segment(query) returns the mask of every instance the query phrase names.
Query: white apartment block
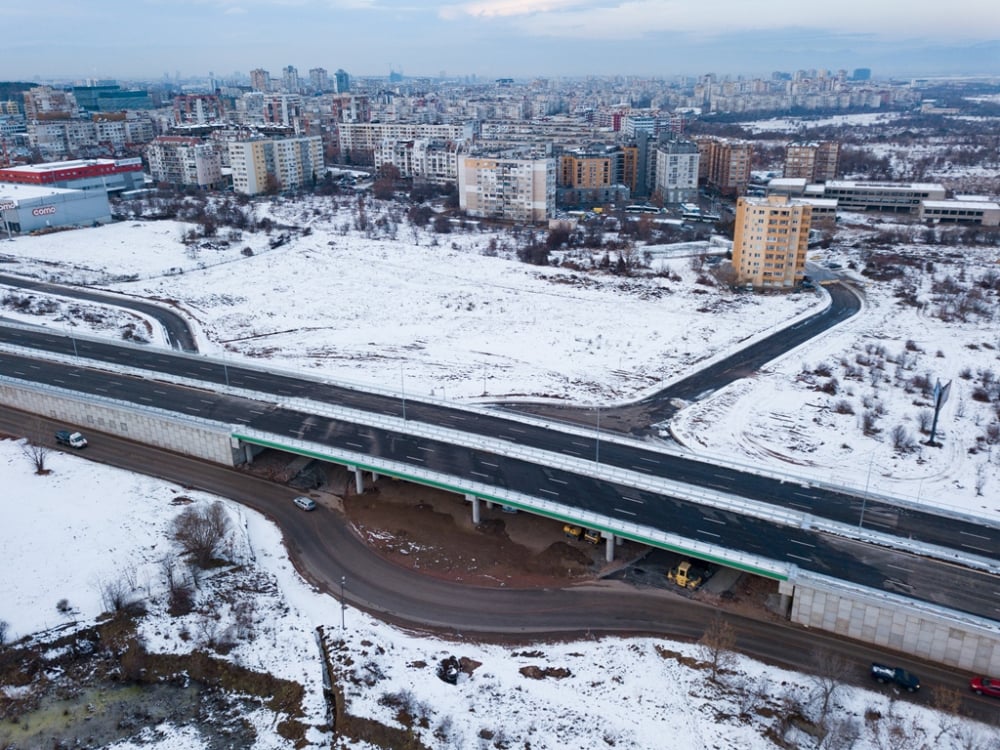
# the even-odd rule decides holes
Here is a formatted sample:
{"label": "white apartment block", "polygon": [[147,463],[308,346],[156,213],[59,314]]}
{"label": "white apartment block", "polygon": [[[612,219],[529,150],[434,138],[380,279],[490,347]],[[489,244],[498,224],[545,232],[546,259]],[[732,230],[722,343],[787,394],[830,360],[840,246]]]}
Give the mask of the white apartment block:
{"label": "white apartment block", "polygon": [[397,141],[385,140],[376,147],[374,154],[374,163],[377,172],[384,164],[390,164],[398,169],[402,178],[413,178],[439,184],[458,181],[458,158],[460,147],[455,142],[426,139],[416,139],[411,141]]}
{"label": "white apartment block", "polygon": [[458,187],[460,208],[473,216],[537,223],[545,221],[554,216],[556,187],[556,161],[550,158],[514,158],[461,155],[458,162]]}
{"label": "white apartment block", "polygon": [[665,204],[680,204],[696,197],[698,191],[699,153],[697,145],[688,141],[668,141],[657,148],[654,190],[659,193]]}
{"label": "white apartment block", "polygon": [[383,141],[403,141],[421,139],[452,141],[458,143],[465,143],[471,141],[474,133],[472,124],[377,123],[342,123],[339,127],[340,148],[342,153],[357,152],[374,152]]}
{"label": "white apartment block", "polygon": [[318,177],[324,167],[322,140],[320,136],[277,139],[257,139],[229,142],[228,147],[230,164],[232,171],[234,191],[248,195],[254,195],[266,192],[292,189],[309,183]]}
{"label": "white apartment block", "polygon": [[801,278],[805,267],[812,208],[807,202],[775,195],[762,198],[744,197],[738,198],[734,229],[732,262],[737,274],[738,283],[750,284],[756,288],[792,288]]}
{"label": "white apartment block", "polygon": [[39,149],[46,157],[63,156],[76,152],[83,147],[96,144],[95,125],[91,120],[30,120],[27,126],[28,139],[31,146]]}
{"label": "white apartment block", "polygon": [[146,153],[151,175],[154,181],[180,185],[214,188],[223,185],[221,157],[217,146],[203,142],[199,139],[180,136],[160,136],[148,146]]}

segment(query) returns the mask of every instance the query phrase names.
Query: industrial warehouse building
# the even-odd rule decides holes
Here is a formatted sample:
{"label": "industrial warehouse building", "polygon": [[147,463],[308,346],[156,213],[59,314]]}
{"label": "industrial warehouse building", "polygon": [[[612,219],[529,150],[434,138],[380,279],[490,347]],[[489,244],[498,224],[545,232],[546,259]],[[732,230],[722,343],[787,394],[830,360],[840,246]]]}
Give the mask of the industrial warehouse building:
{"label": "industrial warehouse building", "polygon": [[90,226],[96,223],[106,223],[111,221],[110,208],[106,192],[102,190],[81,190],[22,184],[0,183],[0,232],[8,236],[17,233],[24,234],[46,229],[75,226]]}

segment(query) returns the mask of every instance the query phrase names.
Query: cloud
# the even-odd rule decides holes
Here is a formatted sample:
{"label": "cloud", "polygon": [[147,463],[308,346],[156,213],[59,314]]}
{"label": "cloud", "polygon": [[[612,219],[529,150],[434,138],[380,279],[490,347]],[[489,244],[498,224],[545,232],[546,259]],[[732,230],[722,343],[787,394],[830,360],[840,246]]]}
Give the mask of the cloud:
{"label": "cloud", "polygon": [[443,6],[439,11],[440,17],[448,20],[452,20],[465,16],[484,19],[523,16],[564,10],[585,8],[594,2],[582,2],[578,0],[475,0],[471,2]]}
{"label": "cloud", "polygon": [[467,2],[442,6],[439,16],[447,20],[470,18],[485,23],[505,20],[525,35],[593,39],[634,39],[656,33],[676,32],[707,37],[792,27],[820,28],[833,33],[875,33],[885,38],[916,36],[938,37],[945,35],[953,39],[982,39],[996,37],[996,31],[968,23],[968,19],[982,16],[982,0],[952,0],[948,3],[914,5],[905,13],[900,13],[897,3],[874,3],[869,0],[841,0],[834,12],[826,12],[819,6],[794,0],[770,0],[764,5],[743,0],[715,0],[711,5],[687,0],[471,0]]}

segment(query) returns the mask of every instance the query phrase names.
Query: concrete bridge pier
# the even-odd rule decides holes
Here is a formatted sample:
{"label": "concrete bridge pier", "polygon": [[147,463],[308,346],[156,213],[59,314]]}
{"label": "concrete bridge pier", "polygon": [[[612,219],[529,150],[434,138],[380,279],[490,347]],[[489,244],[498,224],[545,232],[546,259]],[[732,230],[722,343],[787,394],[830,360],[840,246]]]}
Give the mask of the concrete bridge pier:
{"label": "concrete bridge pier", "polygon": [[356,466],[353,470],[355,477],[355,485],[356,493],[360,495],[364,493],[364,471]]}
{"label": "concrete bridge pier", "polygon": [[605,554],[606,562],[614,562],[614,551],[616,540],[615,535],[607,535],[605,532]]}
{"label": "concrete bridge pier", "polygon": [[[474,525],[479,525],[481,516],[480,509],[480,501],[478,497],[466,494],[465,499],[471,503],[472,509],[472,519]],[[488,508],[491,504],[487,501]]]}
{"label": "concrete bridge pier", "polygon": [[372,482],[375,483],[379,480],[380,475],[376,472],[372,471]]}

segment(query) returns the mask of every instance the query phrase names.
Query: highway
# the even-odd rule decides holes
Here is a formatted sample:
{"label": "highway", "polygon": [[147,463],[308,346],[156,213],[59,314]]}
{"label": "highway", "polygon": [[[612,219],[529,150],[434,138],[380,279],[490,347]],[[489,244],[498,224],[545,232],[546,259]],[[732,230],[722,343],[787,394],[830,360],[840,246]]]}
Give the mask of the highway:
{"label": "highway", "polygon": [[[617,581],[600,581],[588,585],[536,590],[494,589],[452,584],[395,566],[371,551],[342,515],[322,507],[314,513],[302,513],[289,502],[295,491],[240,471],[90,431],[93,439],[85,454],[87,458],[177,483],[178,493],[198,489],[232,499],[265,514],[279,525],[293,562],[306,579],[333,597],[339,596],[341,575],[346,578],[345,597],[351,605],[403,626],[429,628],[459,639],[468,637],[529,644],[547,636],[584,638],[601,633],[629,636],[660,636],[696,641],[718,612],[718,608],[664,590],[636,588]],[[827,653],[844,655],[854,667],[842,681],[875,689],[867,673],[869,662],[890,660],[920,675],[927,688],[906,700],[931,705],[933,696],[930,686],[944,686],[961,692],[965,714],[989,723],[997,723],[997,702],[968,694],[967,676],[931,663],[918,661],[814,630],[808,630],[776,620],[763,620],[722,612],[735,629],[738,650],[768,663],[808,672],[817,670],[816,661]],[[48,436],[58,423],[0,407],[0,432],[22,434],[27,416]],[[345,625],[352,628],[350,612]]]}
{"label": "highway", "polygon": [[[1000,589],[999,577],[928,558],[828,534],[813,529],[792,527],[613,482],[451,442],[418,437],[349,421],[333,419],[280,406],[267,400],[238,397],[141,377],[131,377],[18,355],[0,354],[0,373],[97,396],[112,397],[141,406],[156,407],[229,425],[241,425],[275,435],[275,440],[304,440],[326,448],[331,460],[348,453],[359,453],[454,477],[456,487],[482,482],[600,515],[790,565],[871,588],[905,596],[994,620],[1000,619],[996,591]],[[938,518],[926,532],[945,525]],[[991,540],[990,554],[996,555],[996,543]],[[546,432],[552,439],[562,433]],[[571,443],[576,437],[562,435]],[[715,467],[700,465],[711,472]]]}
{"label": "highway", "polygon": [[[960,551],[1000,563],[1000,528],[944,515],[938,512],[883,502],[879,499],[834,491],[791,479],[771,478],[631,444],[623,445],[592,435],[570,433],[484,411],[475,411],[407,399],[405,405],[398,396],[364,392],[287,373],[272,372],[149,348],[129,347],[88,339],[69,340],[66,336],[49,331],[0,327],[0,342],[74,357],[83,363],[129,366],[206,383],[206,387],[227,385],[264,394],[267,399],[297,398],[451,429],[643,474],[729,493],[796,513],[806,514],[844,525],[895,536],[905,550],[921,544]],[[31,379],[41,365],[0,358],[0,373]],[[46,383],[71,388],[77,377],[66,378],[64,366],[49,374]],[[208,403],[196,402],[185,407],[190,415],[216,419]],[[119,397],[114,380],[103,379],[94,395]],[[162,398],[162,393],[133,394],[137,404],[152,405]],[[222,420],[228,424],[255,424],[244,415],[230,413]],[[356,447],[339,446],[344,450],[359,451]]]}

